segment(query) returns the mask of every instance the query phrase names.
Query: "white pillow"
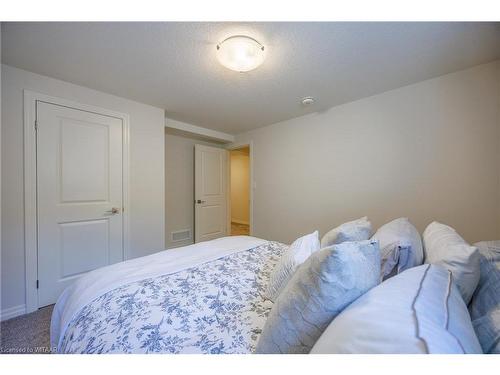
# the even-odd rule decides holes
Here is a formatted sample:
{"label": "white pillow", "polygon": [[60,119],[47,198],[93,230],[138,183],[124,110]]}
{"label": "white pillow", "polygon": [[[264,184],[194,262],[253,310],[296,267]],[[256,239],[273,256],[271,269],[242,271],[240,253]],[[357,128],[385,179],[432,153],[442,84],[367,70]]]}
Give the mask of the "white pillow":
{"label": "white pillow", "polygon": [[380,267],[380,251],[376,242],[364,241],[360,242],[348,242],[335,245],[312,254],[306,262],[300,266],[274,304],[264,327],[256,348],[256,353],[308,353],[324,330],[336,315],[354,300],[379,283]]}
{"label": "white pillow", "polygon": [[320,249],[319,235],[318,230],[312,233],[299,238],[295,241],[292,244],[281,257],[271,273],[269,283],[265,295],[266,298],[274,302],[277,298],[281,291],[285,286],[296,270],[309,256]]}
{"label": "white pillow", "polygon": [[372,240],[378,240],[381,251],[381,261],[382,265],[381,276],[385,279],[395,274],[400,273],[405,270],[422,264],[423,260],[423,249],[421,237],[418,231],[410,222],[407,218],[398,218],[380,227],[372,237]]}
{"label": "white pillow", "polygon": [[458,287],[466,304],[468,304],[478,284],[480,276],[480,255],[477,248],[466,243],[458,233],[452,228],[448,226],[437,222],[433,222],[427,226],[423,234],[425,254],[425,262],[428,263],[441,265],[452,273]]}
{"label": "white pillow", "polygon": [[312,354],[324,353],[339,354],[396,354],[457,353],[482,353],[481,348],[473,328],[467,308],[449,272],[440,266],[427,264],[410,269],[385,281],[356,300],[334,319],[315,344],[311,351]]}
{"label": "white pillow", "polygon": [[321,248],[327,247],[336,244],[349,241],[359,241],[368,240],[372,233],[372,227],[370,222],[366,216],[359,219],[353,221],[347,222],[331,230],[322,237],[321,242]]}

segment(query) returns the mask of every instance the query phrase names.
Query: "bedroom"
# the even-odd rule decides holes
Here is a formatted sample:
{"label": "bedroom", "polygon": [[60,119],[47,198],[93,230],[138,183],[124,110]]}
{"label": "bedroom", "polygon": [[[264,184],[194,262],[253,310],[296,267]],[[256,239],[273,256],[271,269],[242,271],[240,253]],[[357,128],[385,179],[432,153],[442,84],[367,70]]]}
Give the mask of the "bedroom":
{"label": "bedroom", "polygon": [[500,353],[500,22],[357,22],[207,22],[90,22],[27,22],[18,16],[15,22],[1,19],[1,176],[1,352],[6,353],[277,353],[382,353]]}

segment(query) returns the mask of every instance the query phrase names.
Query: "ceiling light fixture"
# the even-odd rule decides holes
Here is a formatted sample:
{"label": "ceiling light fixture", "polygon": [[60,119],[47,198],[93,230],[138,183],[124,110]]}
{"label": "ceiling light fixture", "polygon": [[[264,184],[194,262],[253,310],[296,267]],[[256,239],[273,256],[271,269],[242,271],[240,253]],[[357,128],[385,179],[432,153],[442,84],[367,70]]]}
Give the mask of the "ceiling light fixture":
{"label": "ceiling light fixture", "polygon": [[240,35],[236,35],[227,38],[217,45],[217,58],[222,65],[232,70],[239,72],[247,72],[256,68],[261,65],[265,58],[265,49],[263,45],[255,39],[248,36]]}

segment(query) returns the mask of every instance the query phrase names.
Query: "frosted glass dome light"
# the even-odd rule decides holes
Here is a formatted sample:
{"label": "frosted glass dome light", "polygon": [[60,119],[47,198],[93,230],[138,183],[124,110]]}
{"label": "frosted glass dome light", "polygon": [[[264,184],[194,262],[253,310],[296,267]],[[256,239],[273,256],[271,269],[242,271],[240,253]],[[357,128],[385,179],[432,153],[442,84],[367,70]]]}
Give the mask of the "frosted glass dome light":
{"label": "frosted glass dome light", "polygon": [[241,35],[236,35],[226,39],[217,45],[217,58],[222,65],[232,70],[239,72],[247,72],[252,70],[261,65],[265,58],[265,50],[264,46],[254,39],[250,37]]}

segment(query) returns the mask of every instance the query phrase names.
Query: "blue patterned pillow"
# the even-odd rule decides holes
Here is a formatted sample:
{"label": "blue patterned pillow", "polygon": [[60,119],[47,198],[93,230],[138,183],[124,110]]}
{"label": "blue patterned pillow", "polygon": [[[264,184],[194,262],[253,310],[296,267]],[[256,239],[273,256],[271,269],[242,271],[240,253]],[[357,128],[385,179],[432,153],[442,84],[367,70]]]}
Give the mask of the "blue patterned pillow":
{"label": "blue patterned pillow", "polygon": [[480,255],[480,280],[477,288],[473,295],[469,308],[473,325],[481,345],[484,353],[500,354],[500,241],[491,241],[474,244],[478,247]]}
{"label": "blue patterned pillow", "polygon": [[329,247],[312,254],[297,270],[277,299],[272,309],[264,327],[256,349],[256,353],[308,353],[329,323],[348,305],[360,296],[378,284],[380,279],[380,252],[377,242],[363,241],[359,242],[347,242]]}

